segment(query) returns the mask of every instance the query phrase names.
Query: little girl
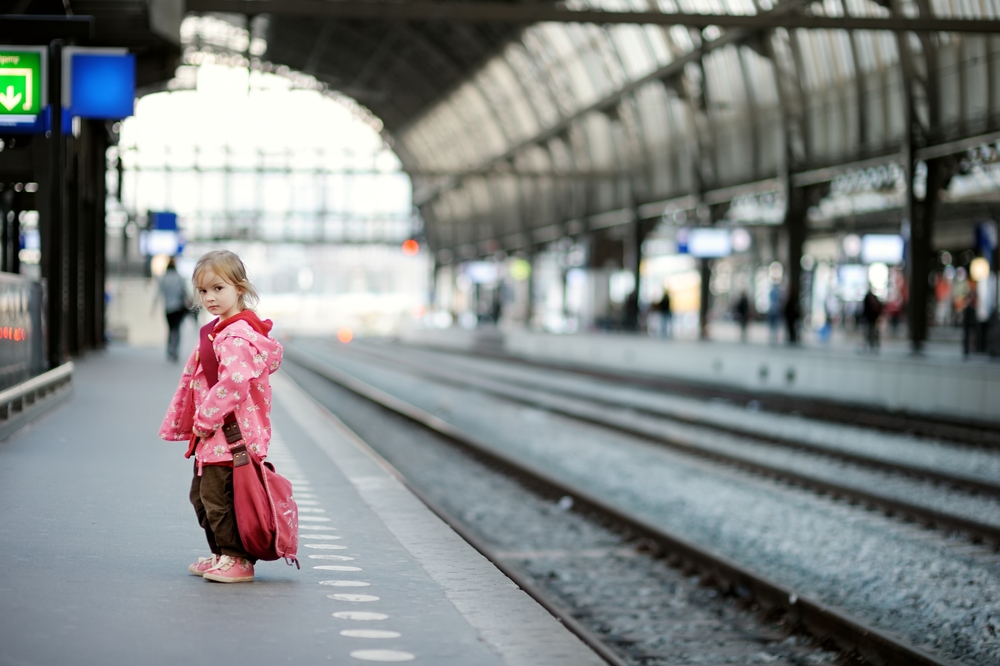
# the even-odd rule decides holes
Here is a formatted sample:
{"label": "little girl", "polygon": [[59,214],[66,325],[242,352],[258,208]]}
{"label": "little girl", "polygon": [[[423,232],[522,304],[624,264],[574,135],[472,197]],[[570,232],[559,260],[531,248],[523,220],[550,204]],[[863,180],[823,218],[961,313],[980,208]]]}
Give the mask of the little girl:
{"label": "little girl", "polygon": [[189,496],[212,553],[187,567],[190,572],[207,580],[225,583],[251,582],[254,577],[254,561],[245,550],[238,531],[234,508],[232,455],[223,430],[224,425],[237,423],[248,450],[262,458],[266,455],[271,434],[270,419],[271,389],[268,377],[281,365],[282,345],[267,336],[273,325],[270,320],[261,321],[252,309],[260,298],[247,277],[245,267],[236,254],[228,251],[214,251],[206,254],[198,261],[192,278],[201,306],[218,317],[201,329],[201,340],[186,363],[179,385],[160,429],[160,438],[171,441],[190,440],[186,457],[195,456],[194,475]]}

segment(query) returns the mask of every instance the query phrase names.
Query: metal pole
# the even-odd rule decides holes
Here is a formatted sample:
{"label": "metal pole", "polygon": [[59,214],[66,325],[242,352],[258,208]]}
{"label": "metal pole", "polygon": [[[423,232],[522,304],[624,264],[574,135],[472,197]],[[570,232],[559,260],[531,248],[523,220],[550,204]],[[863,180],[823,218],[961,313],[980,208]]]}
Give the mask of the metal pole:
{"label": "metal pole", "polygon": [[14,190],[9,187],[0,194],[0,214],[2,214],[2,218],[0,218],[0,240],[2,240],[2,251],[0,251],[0,271],[10,272],[10,263],[8,258],[10,250],[10,238],[8,220],[8,214],[14,210]]}
{"label": "metal pole", "polygon": [[47,340],[46,356],[49,369],[62,365],[65,358],[64,329],[66,305],[64,290],[64,274],[65,266],[63,247],[64,226],[63,195],[64,178],[63,171],[63,146],[61,94],[62,54],[63,40],[55,40],[50,43],[49,58],[49,94],[51,127],[49,134],[49,200],[47,220],[43,220],[40,228],[42,250],[41,273],[47,285],[47,302],[45,307]]}
{"label": "metal pole", "polygon": [[94,215],[92,233],[94,253],[92,263],[93,281],[90,286],[92,319],[91,324],[91,339],[93,348],[102,350],[105,346],[105,287],[106,265],[106,190],[107,150],[109,142],[106,128],[96,124],[100,121],[95,121],[94,133],[95,149],[93,157],[94,161],[95,188]]}
{"label": "metal pole", "polygon": [[709,340],[709,326],[708,321],[710,309],[710,284],[712,272],[711,260],[707,258],[699,258],[699,269],[701,282],[700,287],[699,318],[699,340]]}

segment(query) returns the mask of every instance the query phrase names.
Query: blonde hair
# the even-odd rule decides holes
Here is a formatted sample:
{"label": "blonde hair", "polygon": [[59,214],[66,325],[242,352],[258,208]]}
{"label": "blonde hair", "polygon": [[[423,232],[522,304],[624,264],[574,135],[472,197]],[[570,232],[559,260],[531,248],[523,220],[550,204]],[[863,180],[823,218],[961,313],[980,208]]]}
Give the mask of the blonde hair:
{"label": "blonde hair", "polygon": [[241,310],[253,310],[259,302],[259,295],[255,288],[249,281],[244,264],[236,254],[227,250],[210,251],[199,259],[193,272],[192,281],[197,289],[202,275],[208,270],[225,281],[241,290],[238,301],[238,305]]}

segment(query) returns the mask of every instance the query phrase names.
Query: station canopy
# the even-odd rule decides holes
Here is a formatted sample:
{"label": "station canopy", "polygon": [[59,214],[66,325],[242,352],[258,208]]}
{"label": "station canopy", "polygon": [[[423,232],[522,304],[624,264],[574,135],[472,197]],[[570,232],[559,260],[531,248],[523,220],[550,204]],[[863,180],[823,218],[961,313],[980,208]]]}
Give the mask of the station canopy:
{"label": "station canopy", "polygon": [[[739,213],[742,224],[779,224],[789,187],[827,183],[852,170],[869,174],[873,190],[897,190],[902,156],[930,159],[980,147],[983,164],[996,162],[1000,125],[1000,37],[996,37],[1000,0],[965,2],[957,0],[784,0],[571,0],[558,6],[538,3],[492,3],[510,11],[490,22],[447,14],[468,2],[401,2],[396,4],[188,0],[188,11],[254,13],[268,45],[261,58],[303,72],[352,97],[383,120],[386,135],[414,182],[414,203],[422,211],[427,239],[441,262],[522,250],[561,237],[679,213],[701,216],[706,208]],[[569,13],[588,10],[642,13],[644,23],[573,22]],[[682,20],[670,26],[669,15],[739,17],[735,23]],[[391,8],[374,20],[344,10],[364,5]],[[836,29],[835,25],[882,19],[886,29]],[[981,20],[983,33],[948,27],[951,19]],[[556,20],[532,21],[537,7],[564,14]],[[904,21],[921,21],[918,31],[906,31]],[[129,4],[91,0],[86,6]]]}
{"label": "station canopy", "polygon": [[[422,208],[428,239],[444,261],[512,251],[566,235],[611,226],[702,205],[735,207],[749,197],[760,205],[742,223],[779,223],[788,184],[829,181],[846,166],[882,168],[881,189],[892,188],[893,167],[908,140],[907,79],[914,81],[915,147],[933,146],[998,130],[998,40],[988,34],[758,27],[706,27],[549,22],[520,25],[433,21],[376,23],[276,15],[271,17],[266,58],[308,72],[349,94],[382,118],[415,188],[414,202]],[[866,0],[770,3],[766,0],[598,0],[567,4],[573,9],[769,17],[794,11],[816,17],[997,19],[1000,2],[902,1],[891,7]]]}

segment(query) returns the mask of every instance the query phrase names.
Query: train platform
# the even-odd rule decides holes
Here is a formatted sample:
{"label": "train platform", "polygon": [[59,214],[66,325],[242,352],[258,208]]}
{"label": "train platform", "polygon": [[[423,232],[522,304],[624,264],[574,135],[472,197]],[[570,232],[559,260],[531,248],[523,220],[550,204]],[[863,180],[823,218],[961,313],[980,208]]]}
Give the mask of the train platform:
{"label": "train platform", "polygon": [[599,665],[603,661],[439,519],[389,473],[359,440],[280,371],[274,376],[273,441],[270,460],[293,481],[300,508],[300,571],[281,562],[261,562],[253,584],[219,585],[188,574],[186,566],[208,550],[187,499],[192,464],[183,458],[185,444],[159,441],[157,429],[179,376],[180,366],[166,362],[159,349],[115,346],[76,362],[72,395],[54,410],[0,443],[0,548],[5,564],[0,574],[0,664],[47,666],[53,664],[243,664],[248,665],[403,662],[449,665]]}
{"label": "train platform", "polygon": [[812,342],[795,346],[766,343],[758,329],[747,343],[735,338],[708,341],[652,338],[644,334],[612,333],[558,334],[487,326],[470,330],[454,327],[446,329],[413,328],[398,337],[405,344],[457,351],[499,355],[532,362],[640,378],[661,378],[738,391],[749,396],[774,395],[834,403],[868,409],[946,419],[990,423],[1000,423],[1000,363],[983,355],[963,357],[955,345],[931,344],[925,353],[915,356],[902,341],[891,341],[877,352],[865,350],[857,340],[846,339],[823,345]]}

